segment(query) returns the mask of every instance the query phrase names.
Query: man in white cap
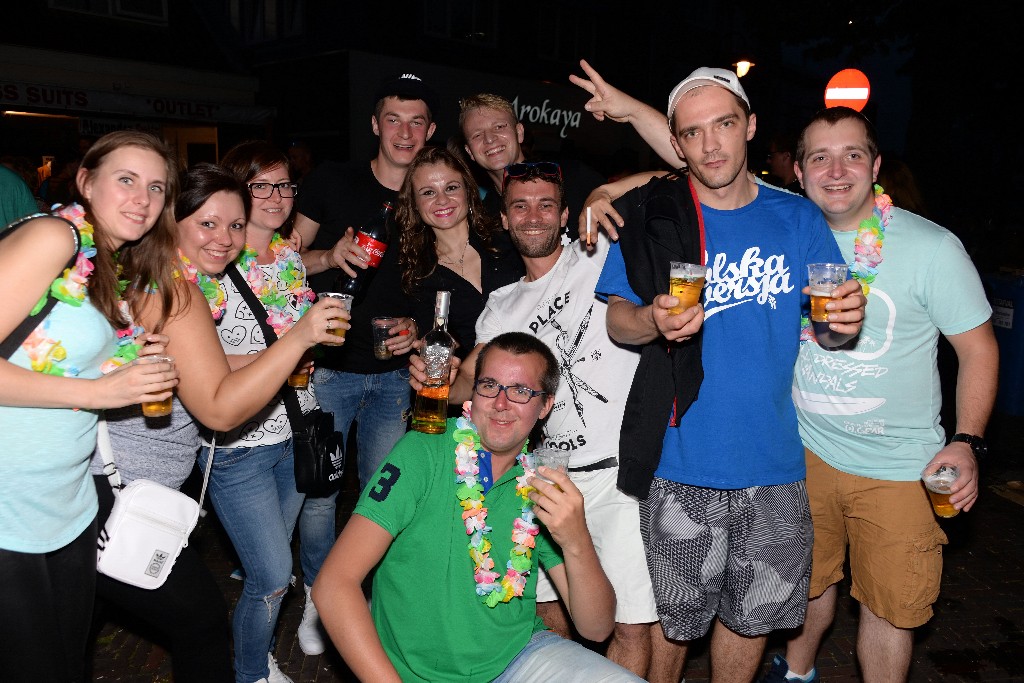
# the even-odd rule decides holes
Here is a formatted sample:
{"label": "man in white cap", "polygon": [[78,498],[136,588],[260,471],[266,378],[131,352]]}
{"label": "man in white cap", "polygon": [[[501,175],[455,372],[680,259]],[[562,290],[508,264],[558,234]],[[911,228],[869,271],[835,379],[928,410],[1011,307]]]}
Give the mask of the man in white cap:
{"label": "man in white cap", "polygon": [[[677,85],[669,97],[667,110],[671,148],[689,166],[689,180],[658,179],[626,195],[616,204],[625,219],[617,244],[610,250],[596,292],[608,298],[608,333],[619,343],[642,345],[641,358],[626,405],[620,443],[620,488],[641,497],[642,533],[661,623],[667,637],[685,643],[712,630],[711,659],[713,681],[750,681],[757,671],[768,632],[801,625],[806,609],[812,538],[803,452],[790,392],[803,315],[808,310],[807,264],[843,260],[819,210],[807,200],[754,182],[747,172],[747,143],[755,134],[756,118],[735,72],[701,67]],[[842,284],[827,307],[835,345],[845,343],[859,332],[865,302],[857,282]],[[675,313],[680,300],[668,294],[670,261],[708,264],[703,303]],[[682,648],[676,671],[663,680],[679,681],[686,657]]]}

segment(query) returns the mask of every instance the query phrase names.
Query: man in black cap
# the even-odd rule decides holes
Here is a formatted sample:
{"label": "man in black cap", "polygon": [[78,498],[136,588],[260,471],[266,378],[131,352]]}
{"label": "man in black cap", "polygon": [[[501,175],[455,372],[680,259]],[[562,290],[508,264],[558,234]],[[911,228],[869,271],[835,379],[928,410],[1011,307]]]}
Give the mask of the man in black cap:
{"label": "man in black cap", "polygon": [[[365,254],[354,245],[353,234],[370,221],[380,217],[384,202],[395,203],[408,166],[435,131],[436,93],[415,74],[402,72],[380,83],[370,127],[379,139],[378,153],[371,161],[323,162],[304,179],[296,204],[295,231],[301,236],[302,255],[311,287],[318,293],[336,290],[336,278],[356,272],[344,262],[346,252]],[[412,318],[402,318],[392,333],[403,342],[390,360],[378,360],[373,356],[372,316],[402,316],[408,307],[398,288],[383,286],[381,278],[373,278],[363,286],[355,302],[344,346],[329,349],[317,359],[313,382],[320,406],[334,414],[336,431],[347,435],[354,420],[357,424],[358,472],[362,487],[406,430],[410,401],[406,354],[417,335]],[[317,573],[335,541],[335,495],[325,498],[307,498],[300,517],[301,559],[307,602],[298,634],[301,649],[308,655],[320,654],[325,649],[314,605],[307,597]],[[394,267],[392,259],[397,258],[398,232],[390,220],[387,252],[380,268]]]}

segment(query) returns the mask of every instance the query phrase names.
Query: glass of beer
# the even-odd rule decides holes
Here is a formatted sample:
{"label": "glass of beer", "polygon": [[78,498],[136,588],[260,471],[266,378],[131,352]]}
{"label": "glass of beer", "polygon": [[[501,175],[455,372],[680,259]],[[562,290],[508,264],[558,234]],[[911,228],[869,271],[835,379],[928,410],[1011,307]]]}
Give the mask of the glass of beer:
{"label": "glass of beer", "polygon": [[942,465],[936,471],[929,473],[922,473],[922,480],[929,495],[934,512],[940,518],[950,518],[955,516],[960,512],[949,502],[950,494],[950,488],[959,476],[959,470],[956,466],[948,465]]}
{"label": "glass of beer", "polygon": [[[353,295],[333,292],[324,292],[318,296],[334,298],[341,301],[344,308],[347,312],[351,313],[353,300]],[[331,334],[340,338],[344,338],[347,330],[342,328],[332,328],[327,331]]]}
{"label": "glass of beer", "polygon": [[811,321],[814,333],[820,344],[828,348],[832,348],[840,345],[829,327],[828,318],[828,312],[825,307],[832,297],[832,292],[847,280],[848,266],[844,263],[817,263],[808,265],[808,273],[811,303]]}
{"label": "glass of beer", "polygon": [[678,298],[681,304],[670,309],[673,314],[678,314],[699,303],[702,290],[705,283],[707,269],[704,265],[672,261],[670,265],[670,289],[669,294]]}
{"label": "glass of beer", "polygon": [[[144,417],[155,418],[164,417],[170,415],[172,411],[172,407],[173,395],[163,400],[144,402],[140,403]],[[137,358],[135,362],[146,363],[160,363],[164,362],[173,364],[174,358],[162,355],[148,355]]]}

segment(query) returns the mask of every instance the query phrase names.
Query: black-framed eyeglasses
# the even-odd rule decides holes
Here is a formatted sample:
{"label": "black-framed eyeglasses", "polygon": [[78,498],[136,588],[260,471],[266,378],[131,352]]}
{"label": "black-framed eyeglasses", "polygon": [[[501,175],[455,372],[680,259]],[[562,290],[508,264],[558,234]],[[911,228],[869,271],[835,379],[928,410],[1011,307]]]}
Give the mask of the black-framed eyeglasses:
{"label": "black-framed eyeglasses", "polygon": [[272,197],[275,188],[282,198],[292,198],[298,195],[298,184],[293,182],[273,183],[257,182],[255,183],[249,183],[247,186],[253,198],[266,199]]}
{"label": "black-framed eyeglasses", "polygon": [[513,178],[533,178],[538,177],[561,185],[563,179],[561,167],[558,163],[546,161],[539,162],[524,162],[511,164],[504,168],[502,184],[502,192],[507,184],[508,179]]}
{"label": "black-framed eyeglasses", "polygon": [[532,398],[546,394],[547,392],[534,390],[527,387],[517,385],[507,386],[501,384],[493,380],[487,379],[479,379],[474,382],[474,391],[479,395],[486,398],[496,398],[503,390],[507,399],[511,402],[519,404],[527,404]]}

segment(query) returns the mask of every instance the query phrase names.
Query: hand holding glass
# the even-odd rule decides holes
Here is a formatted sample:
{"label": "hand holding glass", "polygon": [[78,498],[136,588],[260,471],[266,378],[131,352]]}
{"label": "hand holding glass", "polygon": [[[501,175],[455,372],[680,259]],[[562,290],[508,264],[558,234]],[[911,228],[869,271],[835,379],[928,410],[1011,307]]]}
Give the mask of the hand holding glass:
{"label": "hand holding glass", "polygon": [[960,512],[949,501],[951,493],[950,488],[959,476],[959,470],[956,466],[948,465],[943,465],[930,474],[922,473],[922,480],[928,492],[935,514],[942,518],[950,518],[955,516]]}
{"label": "hand holding glass", "polygon": [[[163,417],[170,415],[172,411],[172,407],[173,395],[160,401],[149,401],[140,403],[144,417],[154,418]],[[148,355],[137,358],[135,362],[140,363],[160,363],[164,362],[173,364],[174,358],[163,355]]]}
{"label": "hand holding glass", "polygon": [[847,280],[848,265],[844,263],[818,263],[808,265],[808,273],[811,303],[811,322],[815,336],[820,344],[827,348],[833,348],[841,345],[829,326],[828,313],[825,307],[828,302],[832,300],[832,292]]}

